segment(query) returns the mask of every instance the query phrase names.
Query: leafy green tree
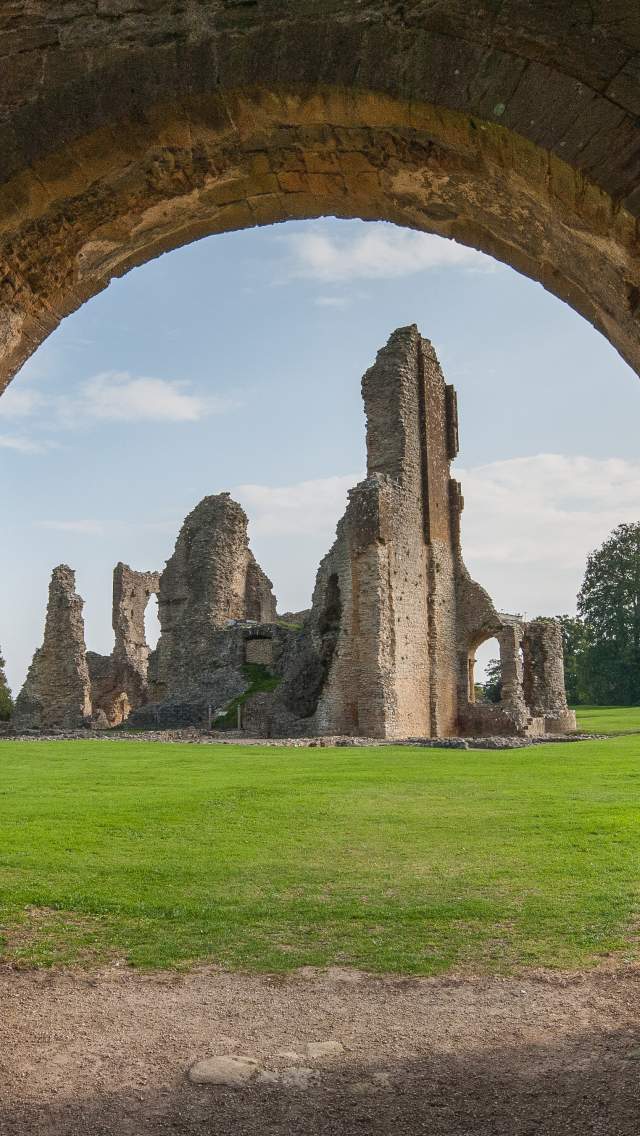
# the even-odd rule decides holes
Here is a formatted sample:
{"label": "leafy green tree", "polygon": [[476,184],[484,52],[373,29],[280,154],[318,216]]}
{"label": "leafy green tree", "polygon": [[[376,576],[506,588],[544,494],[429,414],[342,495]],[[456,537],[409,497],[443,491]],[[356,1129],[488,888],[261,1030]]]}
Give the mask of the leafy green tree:
{"label": "leafy green tree", "polygon": [[640,523],[618,525],[609,538],[588,559],[583,583],[577,599],[578,612],[584,623],[587,638],[578,666],[578,685],[594,704],[633,705],[640,703]]}
{"label": "leafy green tree", "polygon": [[493,703],[497,703],[501,700],[502,682],[501,664],[500,659],[490,659],[485,667],[485,680],[483,686],[484,701]]}
{"label": "leafy green tree", "polygon": [[588,694],[583,688],[583,675],[586,653],[589,640],[589,633],[583,621],[580,617],[564,614],[555,617],[561,628],[563,644],[564,672],[566,694],[569,705],[577,705],[581,703],[590,701]]}
{"label": "leafy green tree", "polygon": [[0,721],[7,721],[11,718],[13,707],[13,702],[10,690],[7,683],[4,667],[5,667],[5,662],[0,651]]}

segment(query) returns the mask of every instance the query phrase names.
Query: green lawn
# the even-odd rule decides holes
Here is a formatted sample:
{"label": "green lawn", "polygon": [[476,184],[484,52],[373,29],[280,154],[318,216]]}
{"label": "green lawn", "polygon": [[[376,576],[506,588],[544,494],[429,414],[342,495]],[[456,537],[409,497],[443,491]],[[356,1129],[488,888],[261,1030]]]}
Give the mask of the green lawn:
{"label": "green lawn", "polygon": [[523,965],[570,966],[590,964],[612,951],[622,959],[639,958],[637,930],[640,907],[640,736],[596,742],[558,744],[511,751],[420,750],[411,748],[317,749],[152,744],[138,741],[0,742],[0,926],[6,958],[25,963],[98,962],[117,956],[139,966],[176,966],[206,960],[237,968],[284,970],[305,964],[350,965],[377,971],[435,974],[451,969],[504,971]]}
{"label": "green lawn", "polygon": [[577,725],[579,730],[586,732],[613,734],[636,731],[640,732],[640,707],[613,707],[591,706],[580,706],[576,708]]}

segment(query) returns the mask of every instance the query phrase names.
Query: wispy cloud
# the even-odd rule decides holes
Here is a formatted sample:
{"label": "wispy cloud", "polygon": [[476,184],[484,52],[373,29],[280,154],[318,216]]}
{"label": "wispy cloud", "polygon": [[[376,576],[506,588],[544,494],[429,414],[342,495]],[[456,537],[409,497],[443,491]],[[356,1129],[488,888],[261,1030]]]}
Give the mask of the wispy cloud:
{"label": "wispy cloud", "polygon": [[321,295],[315,298],[314,302],[316,306],[322,307],[345,308],[350,305],[351,299],[349,296],[343,294],[341,295]]}
{"label": "wispy cloud", "polygon": [[471,269],[477,271],[493,271],[496,267],[495,262],[483,254],[445,238],[388,225],[365,225],[355,232],[351,230],[343,234],[326,231],[320,225],[316,230],[294,233],[283,238],[287,243],[289,255],[288,274],[293,277],[303,277],[325,282],[340,282],[357,279],[396,278],[422,272],[451,267]]}
{"label": "wispy cloud", "polygon": [[[588,554],[601,543],[619,522],[640,520],[640,463],[615,459],[603,460],[554,454],[541,454],[457,470],[466,502],[462,520],[464,557],[474,577],[488,589],[502,610],[525,611],[531,615],[573,610]],[[260,540],[268,539],[270,567],[275,580],[286,579],[289,588],[287,559],[295,536],[315,539],[300,546],[296,561],[296,575],[313,579],[317,565],[312,559],[319,547],[330,547],[337,522],[345,508],[348,490],[364,476],[355,473],[275,487],[257,484],[239,485],[232,491],[249,514],[251,532]],[[287,537],[285,550],[279,554],[277,542]]]}
{"label": "wispy cloud", "polygon": [[[148,422],[191,423],[211,415],[219,415],[235,410],[243,404],[238,396],[205,394],[194,391],[188,382],[133,375],[127,372],[108,371],[97,374],[81,383],[65,397],[52,397],[28,387],[10,387],[0,398],[0,419],[12,420],[29,418],[31,427],[41,430],[78,429],[100,421],[131,423]],[[0,437],[0,446],[33,453],[50,449],[53,443],[34,439],[5,435]]]}
{"label": "wispy cloud", "polygon": [[214,396],[206,397],[192,392],[187,383],[150,377],[138,377],[125,372],[104,372],[89,379],[81,387],[77,398],[72,403],[72,414],[99,420],[124,421],[155,421],[194,422],[208,415],[224,413],[238,405],[234,400]]}
{"label": "wispy cloud", "polygon": [[466,503],[463,518],[463,550],[468,563],[493,594],[500,607],[549,614],[561,609],[574,610],[576,592],[581,582],[588,553],[598,546],[619,522],[640,520],[640,463],[616,459],[601,460],[578,456],[544,454],[495,462],[475,468],[458,470]]}
{"label": "wispy cloud", "polygon": [[12,450],[24,454],[38,454],[43,453],[52,447],[52,443],[22,436],[0,435],[0,448]]}
{"label": "wispy cloud", "polygon": [[38,527],[54,531],[80,535],[93,536],[102,535],[104,531],[104,526],[101,522],[96,520],[85,519],[83,520],[46,520],[38,523]]}
{"label": "wispy cloud", "polygon": [[346,506],[347,492],[362,478],[362,474],[355,474],[303,481],[288,486],[274,487],[256,484],[245,484],[236,487],[232,492],[244,506],[250,518],[252,531],[264,535],[285,535],[289,534],[312,535],[326,535],[329,543],[333,537],[335,526]]}
{"label": "wispy cloud", "polygon": [[42,397],[38,392],[28,388],[24,388],[14,383],[3,392],[0,398],[0,418],[17,419],[28,417],[33,414],[43,401]]}

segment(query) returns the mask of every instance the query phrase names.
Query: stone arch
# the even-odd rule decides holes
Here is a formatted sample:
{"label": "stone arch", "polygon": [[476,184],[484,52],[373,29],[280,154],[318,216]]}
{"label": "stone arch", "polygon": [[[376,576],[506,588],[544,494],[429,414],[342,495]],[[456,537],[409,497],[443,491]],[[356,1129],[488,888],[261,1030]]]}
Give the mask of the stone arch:
{"label": "stone arch", "polygon": [[63,18],[59,6],[25,6],[0,16],[5,54],[0,92],[0,389],[63,317],[134,265],[203,235],[294,218],[328,215],[381,219],[448,236],[492,254],[543,284],[595,324],[635,368],[640,370],[640,260],[637,242],[640,157],[640,18],[626,0],[578,0],[573,5],[506,0],[499,4],[333,0],[330,6],[272,0],[193,0],[187,5],[139,0],[79,0]]}

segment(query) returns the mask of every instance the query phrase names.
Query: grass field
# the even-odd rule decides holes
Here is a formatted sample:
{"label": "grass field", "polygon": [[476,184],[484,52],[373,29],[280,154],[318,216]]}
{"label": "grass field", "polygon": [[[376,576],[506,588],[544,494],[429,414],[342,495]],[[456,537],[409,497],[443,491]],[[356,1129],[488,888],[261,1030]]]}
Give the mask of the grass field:
{"label": "grass field", "polygon": [[576,708],[577,725],[579,730],[586,732],[616,734],[636,731],[640,732],[640,707],[618,707],[582,706]]}
{"label": "grass field", "polygon": [[134,741],[0,742],[0,920],[4,957],[21,963],[100,962],[116,956],[143,967],[179,966],[205,960],[236,968],[284,970],[306,964],[350,965],[376,971],[435,974],[454,969],[505,971],[522,965],[585,966],[612,951],[624,959],[638,958],[637,921],[640,908],[640,738],[631,736],[596,742],[558,744],[514,751],[380,749],[293,749],[155,744]]}

